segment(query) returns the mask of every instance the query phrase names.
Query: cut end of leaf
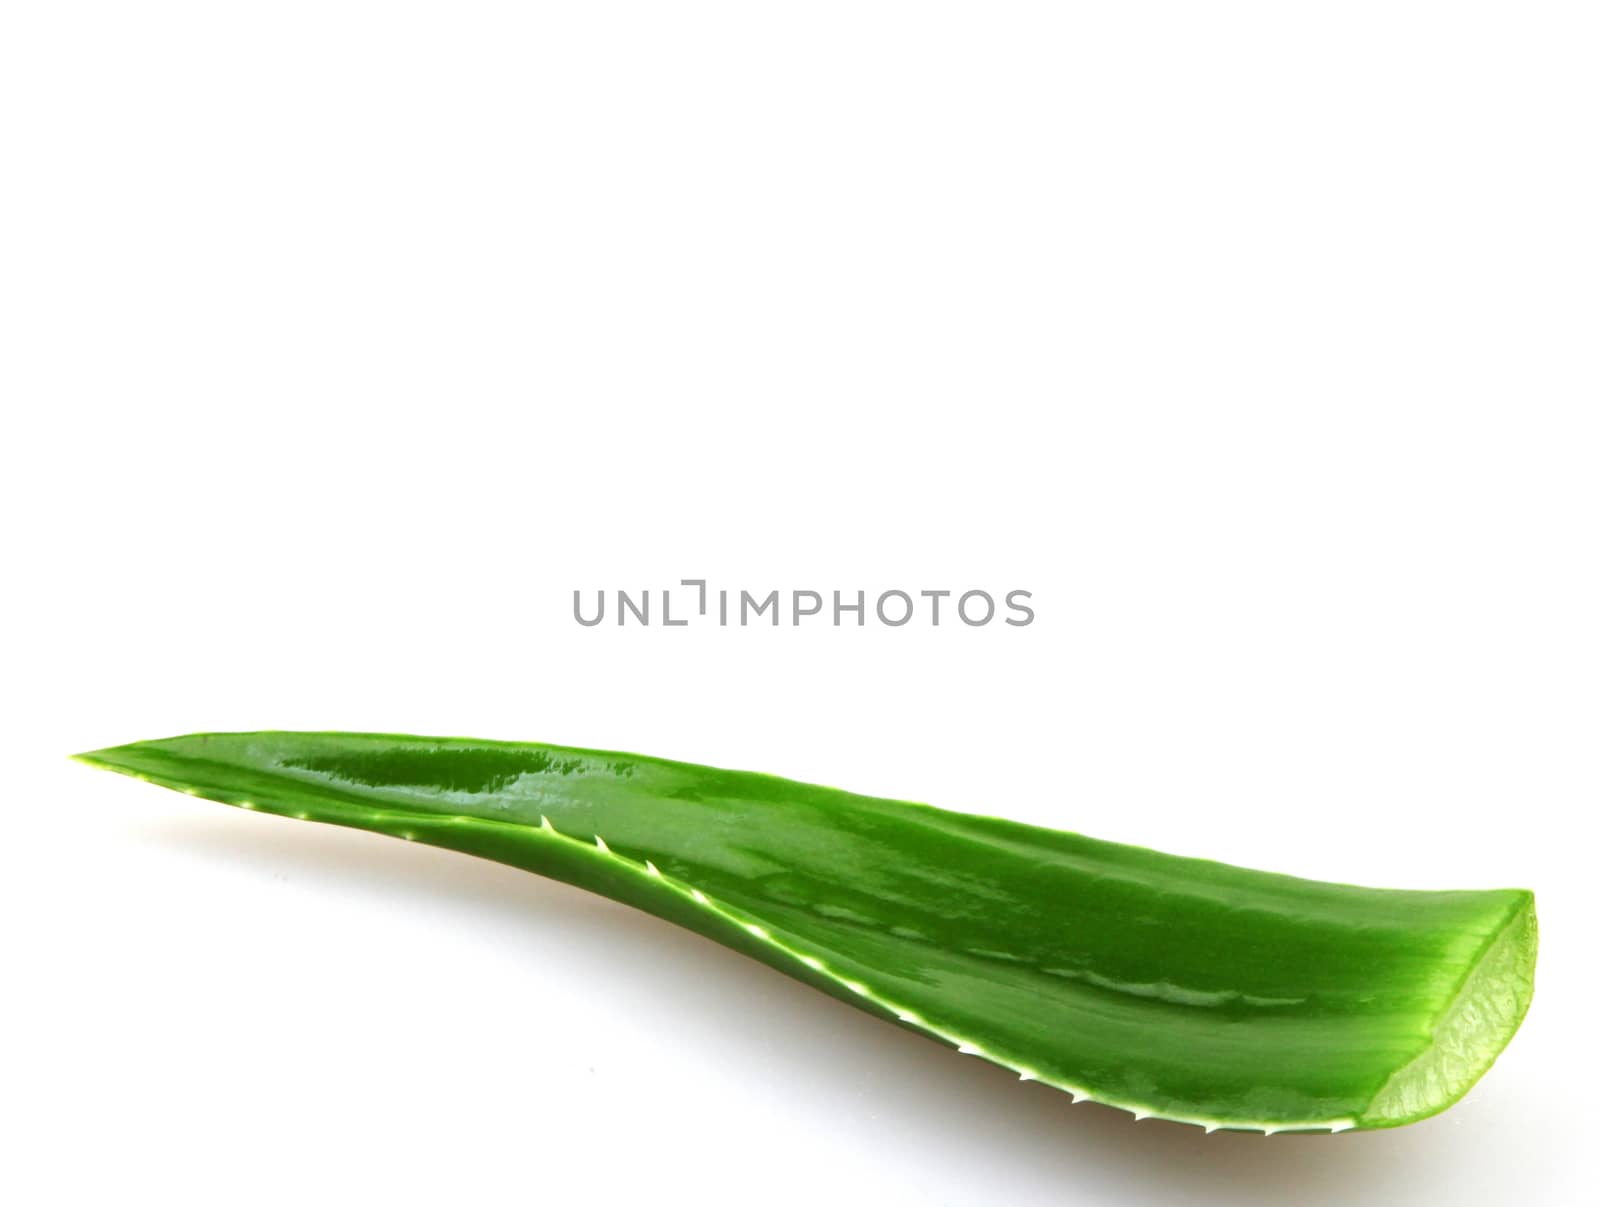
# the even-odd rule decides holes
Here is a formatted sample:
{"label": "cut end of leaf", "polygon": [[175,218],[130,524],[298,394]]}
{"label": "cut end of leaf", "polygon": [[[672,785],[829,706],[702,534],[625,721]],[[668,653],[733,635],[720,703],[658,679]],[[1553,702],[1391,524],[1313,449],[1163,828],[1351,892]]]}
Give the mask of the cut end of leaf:
{"label": "cut end of leaf", "polygon": [[1436,1114],[1459,1100],[1488,1069],[1514,1036],[1531,1003],[1537,950],[1537,922],[1532,892],[1523,892],[1521,901],[1501,928],[1485,944],[1467,972],[1458,991],[1433,1026],[1429,1046],[1387,1080],[1356,1124],[1363,1129],[1400,1126]]}

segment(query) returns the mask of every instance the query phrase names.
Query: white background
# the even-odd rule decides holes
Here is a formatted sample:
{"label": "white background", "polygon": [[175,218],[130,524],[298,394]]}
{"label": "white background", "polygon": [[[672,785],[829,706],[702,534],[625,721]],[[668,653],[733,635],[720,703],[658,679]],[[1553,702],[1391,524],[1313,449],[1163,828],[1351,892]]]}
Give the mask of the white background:
{"label": "white background", "polygon": [[[3,1198],[19,1203],[1485,1203],[1578,1203],[1592,1131],[1600,496],[1597,486],[1597,24],[1591,4],[539,3],[81,4],[9,3],[0,24],[6,762]],[[894,1030],[680,930],[524,873],[382,838],[234,812],[68,763],[70,751],[196,730],[269,727],[465,734],[633,749],[925,800],[1311,876],[1407,887],[1534,887],[1544,928],[1538,997],[1521,1035],[1465,1102],[1438,1119],[1388,1134],[1215,1137],[1086,1105]],[[705,578],[734,589],[1031,589],[1039,618],[1030,628],[579,629],[570,592]]]}

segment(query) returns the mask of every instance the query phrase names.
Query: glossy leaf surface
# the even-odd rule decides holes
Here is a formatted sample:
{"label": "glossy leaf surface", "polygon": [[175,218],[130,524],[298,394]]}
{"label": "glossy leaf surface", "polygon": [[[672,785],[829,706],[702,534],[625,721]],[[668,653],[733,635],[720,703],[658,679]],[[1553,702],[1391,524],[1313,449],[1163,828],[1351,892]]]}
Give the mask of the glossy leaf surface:
{"label": "glossy leaf surface", "polygon": [[381,832],[497,860],[589,889],[683,925],[863,1009],[1087,1100],[1204,1126],[1272,1131],[1388,1127],[1431,1115],[1461,1097],[1508,1043],[1530,1003],[1537,942],[1532,893],[1521,890],[1439,892],[1371,889],[1297,879],[1029,826],[769,777],[633,755],[530,744],[375,735],[268,732],[187,736],[96,751],[81,760],[232,805]]}

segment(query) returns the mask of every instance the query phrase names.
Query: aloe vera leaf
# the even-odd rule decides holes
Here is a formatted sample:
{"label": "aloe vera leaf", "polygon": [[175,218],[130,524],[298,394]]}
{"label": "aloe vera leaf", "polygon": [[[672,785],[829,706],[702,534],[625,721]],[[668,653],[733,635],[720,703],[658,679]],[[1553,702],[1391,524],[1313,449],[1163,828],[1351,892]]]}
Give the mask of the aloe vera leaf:
{"label": "aloe vera leaf", "polygon": [[362,734],[265,732],[190,735],[79,754],[79,760],[230,805],[380,832],[500,861],[591,890],[687,927],[857,1007],[1085,1100],[1216,1130],[1303,1131],[1393,1127],[1432,1115],[1461,1098],[1510,1041],[1530,1003],[1538,938],[1532,893],[1522,890],[1405,892],[1317,882],[766,776],[619,753],[534,744]]}

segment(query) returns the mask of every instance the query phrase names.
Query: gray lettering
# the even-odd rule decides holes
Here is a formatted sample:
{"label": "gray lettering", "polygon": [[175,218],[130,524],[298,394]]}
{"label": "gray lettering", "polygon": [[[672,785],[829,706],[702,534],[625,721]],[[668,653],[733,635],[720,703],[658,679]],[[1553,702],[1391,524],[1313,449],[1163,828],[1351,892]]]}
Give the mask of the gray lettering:
{"label": "gray lettering", "polygon": [[[890,590],[880,595],[876,604],[876,611],[879,619],[883,624],[893,627],[898,627],[904,625],[911,619],[914,607],[912,599],[906,592],[898,590]],[[892,597],[897,597],[904,601],[904,614],[897,620],[890,620],[885,611],[884,602]]]}
{"label": "gray lettering", "polygon": [[1006,624],[1021,627],[1032,623],[1035,617],[1034,611],[1031,607],[1016,602],[1017,598],[1031,599],[1031,592],[1023,590],[1012,590],[1006,597],[1007,606],[1015,611],[1025,614],[1026,618],[1021,620],[1006,618]]}
{"label": "gray lettering", "polygon": [[865,625],[864,607],[865,603],[865,591],[857,591],[857,602],[852,605],[843,604],[841,592],[835,590],[833,594],[833,623],[835,627],[840,626],[842,613],[848,611],[856,612],[858,626]]}
{"label": "gray lettering", "polygon": [[755,614],[759,617],[770,607],[772,616],[772,623],[775,627],[779,623],[778,592],[775,588],[761,603],[756,604],[755,598],[746,591],[740,590],[741,599],[740,620],[741,625],[748,625],[749,608],[753,605]]}
{"label": "gray lettering", "polygon": [[605,613],[605,596],[604,591],[597,592],[597,600],[598,608],[597,613],[592,620],[585,619],[581,613],[580,602],[581,591],[575,589],[573,593],[573,614],[578,623],[586,627],[592,627],[601,623]]}
{"label": "gray lettering", "polygon": [[[818,592],[807,590],[795,590],[793,594],[793,625],[799,626],[801,617],[815,615],[822,610],[823,598]],[[802,610],[801,597],[809,597],[813,605]]]}
{"label": "gray lettering", "polygon": [[699,590],[699,615],[705,615],[707,610],[707,602],[706,579],[685,579],[680,581],[680,585],[687,586],[696,586]]}
{"label": "gray lettering", "polygon": [[[873,606],[878,622],[888,627],[903,627],[916,619],[917,595],[928,602],[928,621],[936,628],[942,623],[942,603],[957,593],[943,589],[912,591],[890,589],[876,595]],[[774,628],[782,625],[782,589],[774,589],[761,596],[738,590],[738,625],[747,627],[765,617]],[[970,627],[988,626],[997,616],[996,598],[985,590],[974,589],[958,595],[956,609],[961,622]],[[630,618],[640,626],[650,627],[651,588],[634,591],[615,589],[616,625],[625,626]],[[1015,589],[1003,594],[1007,626],[1026,627],[1037,620],[1031,590]],[[866,590],[856,591],[852,602],[847,592],[832,591],[832,625],[843,626],[847,614],[853,614],[858,628],[866,625]],[[790,590],[792,625],[798,627],[803,619],[825,613],[825,592],[807,589]],[[607,590],[596,590],[594,615],[585,616],[581,589],[573,589],[572,617],[585,628],[603,624],[608,609]],[[692,623],[692,617],[675,617],[672,613],[670,588],[661,589],[660,626],[685,627]],[[680,579],[680,586],[698,591],[698,615],[708,616],[711,593],[706,579]],[[716,591],[718,625],[729,626],[729,589]]]}
{"label": "gray lettering", "polygon": [[[995,608],[995,603],[992,597],[986,592],[979,590],[971,590],[962,595],[958,601],[958,613],[962,621],[970,626],[980,627],[990,622],[994,616]],[[967,602],[974,597],[979,597],[986,603],[987,611],[981,620],[973,620],[967,614]]]}
{"label": "gray lettering", "polygon": [[616,593],[618,603],[617,614],[619,627],[625,623],[626,611],[632,611],[637,620],[645,626],[649,624],[649,590],[641,591],[642,601],[642,608],[636,605],[624,590],[619,589]]}

